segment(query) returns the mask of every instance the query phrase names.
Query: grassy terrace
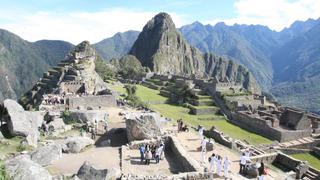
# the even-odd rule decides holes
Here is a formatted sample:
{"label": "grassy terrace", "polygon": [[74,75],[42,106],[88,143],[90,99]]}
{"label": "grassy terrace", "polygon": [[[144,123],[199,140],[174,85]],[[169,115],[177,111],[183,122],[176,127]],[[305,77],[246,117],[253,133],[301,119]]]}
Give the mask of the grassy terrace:
{"label": "grassy terrace", "polygon": [[309,153],[300,153],[302,154],[297,154],[289,155],[297,159],[305,161],[308,161],[310,166],[311,166],[319,170],[320,170],[320,160],[315,156]]}
{"label": "grassy terrace", "polygon": [[[208,129],[214,126],[219,130],[223,132],[233,138],[244,140],[254,145],[259,144],[264,144],[271,143],[272,141],[256,134],[246,131],[226,121],[224,117],[220,115],[211,114],[209,115],[192,115],[188,113],[189,109],[181,106],[170,104],[164,103],[162,104],[151,104],[150,107],[154,110],[160,113],[164,116],[176,120],[182,118],[184,121],[196,126],[200,124],[204,126]],[[164,102],[167,98],[160,95],[159,94],[160,91],[151,89],[137,84],[137,94],[142,100],[146,102],[163,100]],[[125,92],[124,87],[117,85],[109,85],[110,88],[121,93]],[[200,96],[203,98],[207,98],[209,96]],[[206,119],[215,119],[213,120],[204,120]]]}

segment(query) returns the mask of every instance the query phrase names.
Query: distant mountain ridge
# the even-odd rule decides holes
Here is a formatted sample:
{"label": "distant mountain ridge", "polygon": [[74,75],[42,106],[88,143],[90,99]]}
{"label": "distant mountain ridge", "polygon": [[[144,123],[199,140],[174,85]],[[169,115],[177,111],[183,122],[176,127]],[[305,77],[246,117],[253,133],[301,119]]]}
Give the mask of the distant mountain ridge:
{"label": "distant mountain ridge", "polygon": [[32,85],[49,67],[49,65],[55,64],[58,59],[62,59],[65,55],[72,47],[73,45],[67,42],[61,41],[40,41],[33,43],[26,41],[22,39],[16,35],[6,30],[0,29],[0,100],[3,100],[5,98],[18,98],[22,94],[28,89],[32,87]]}

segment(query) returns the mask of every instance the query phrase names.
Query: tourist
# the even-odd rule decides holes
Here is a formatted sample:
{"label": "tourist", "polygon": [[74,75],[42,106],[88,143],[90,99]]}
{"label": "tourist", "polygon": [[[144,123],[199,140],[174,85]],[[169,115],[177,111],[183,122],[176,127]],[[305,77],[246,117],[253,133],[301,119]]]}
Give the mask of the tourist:
{"label": "tourist", "polygon": [[152,157],[152,159],[155,159],[156,155],[157,146],[156,145],[152,145],[150,149],[151,149]]}
{"label": "tourist", "polygon": [[145,160],[146,158],[145,164],[148,165],[150,164],[150,160],[152,159],[152,155],[151,150],[150,151],[149,149],[145,151]]}
{"label": "tourist", "polygon": [[244,154],[246,153],[242,153],[241,157],[240,158],[240,168],[239,173],[241,174],[245,174],[246,165],[249,161],[250,163],[250,161],[249,157]]}
{"label": "tourist", "polygon": [[205,161],[206,147],[208,141],[207,141],[205,137],[204,137],[201,142],[201,159],[203,164]]}
{"label": "tourist", "polygon": [[160,158],[160,161],[164,155],[165,145],[161,140],[160,146],[162,150],[162,151],[159,158]]}
{"label": "tourist", "polygon": [[139,148],[140,156],[141,163],[142,163],[144,159],[145,148],[142,144]]}
{"label": "tourist", "polygon": [[178,130],[178,134],[180,132],[181,128],[181,123],[179,123],[183,120],[179,119],[177,120]]}
{"label": "tourist", "polygon": [[203,138],[204,129],[203,126],[199,126],[199,133],[200,139],[204,139]]}
{"label": "tourist", "polygon": [[224,160],[224,175],[226,179],[229,178],[229,168],[231,164],[231,162],[227,156],[226,156]]}
{"label": "tourist", "polygon": [[95,126],[91,128],[91,137],[94,141],[96,137],[96,131]]}
{"label": "tourist", "polygon": [[222,157],[219,155],[218,154],[216,166],[217,168],[217,174],[220,178],[222,166]]}
{"label": "tourist", "polygon": [[157,163],[159,163],[161,154],[162,154],[163,150],[163,146],[161,144],[160,147],[157,149],[156,154],[156,158],[155,156],[156,162]]}
{"label": "tourist", "polygon": [[261,162],[261,164],[259,168],[258,169],[259,177],[258,175],[258,180],[264,180],[265,175],[267,175],[267,171],[265,167],[263,162]]}
{"label": "tourist", "polygon": [[245,157],[246,155],[249,159],[251,155],[251,150],[248,148],[246,148],[244,154],[245,152]]}
{"label": "tourist", "polygon": [[210,172],[213,172],[214,170],[217,159],[216,155],[213,153],[209,159],[210,167]]}
{"label": "tourist", "polygon": [[80,131],[80,136],[83,137],[85,136],[85,131],[81,126]]}

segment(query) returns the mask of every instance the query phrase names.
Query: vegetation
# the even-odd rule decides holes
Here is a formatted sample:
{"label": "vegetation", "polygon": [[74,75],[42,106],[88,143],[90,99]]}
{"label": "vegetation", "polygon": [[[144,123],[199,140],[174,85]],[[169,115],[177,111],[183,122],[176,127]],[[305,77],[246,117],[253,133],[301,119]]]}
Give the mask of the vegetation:
{"label": "vegetation", "polygon": [[4,162],[0,160],[0,180],[9,180],[9,176],[6,171],[5,168]]}
{"label": "vegetation", "polygon": [[319,170],[320,170],[320,159],[315,156],[315,155],[308,153],[299,153],[301,154],[297,154],[289,155],[297,159],[304,161],[308,161],[309,165]]}
{"label": "vegetation", "polygon": [[148,107],[148,104],[142,101],[141,100],[137,95],[136,93],[137,91],[137,87],[133,85],[125,85],[124,87],[126,90],[127,96],[124,98],[129,101],[130,105],[134,107]]}
{"label": "vegetation", "polygon": [[23,139],[22,137],[12,137],[14,138],[6,139],[0,142],[0,156],[6,156],[8,154],[18,152],[16,151],[20,148],[17,147],[19,147],[21,142]]}
{"label": "vegetation", "polygon": [[97,58],[95,62],[95,70],[100,76],[104,81],[106,81],[113,78],[116,74],[116,72],[115,68],[111,68],[111,65],[107,65],[100,56],[97,56]]}
{"label": "vegetation", "polygon": [[66,110],[64,112],[63,110],[62,116],[60,117],[62,117],[65,124],[75,124],[77,121],[71,117],[70,112],[71,111]]}

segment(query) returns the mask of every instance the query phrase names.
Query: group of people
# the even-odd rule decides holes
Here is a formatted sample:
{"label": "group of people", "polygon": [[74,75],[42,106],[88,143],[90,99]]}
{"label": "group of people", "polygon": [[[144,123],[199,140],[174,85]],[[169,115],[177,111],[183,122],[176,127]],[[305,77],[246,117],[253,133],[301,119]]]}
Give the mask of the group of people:
{"label": "group of people", "polygon": [[[246,175],[247,173],[248,166],[252,161],[250,159],[251,153],[252,153],[248,148],[241,154],[240,159],[240,168],[239,173],[243,175]],[[264,180],[264,178],[268,173],[266,168],[265,167],[263,162],[262,161],[258,167],[258,180]]]}
{"label": "group of people", "polygon": [[221,176],[222,167],[223,168],[224,176],[225,178],[229,178],[229,173],[231,162],[227,156],[226,155],[223,159],[221,155],[215,154],[214,153],[209,157],[208,161],[209,159],[210,168],[210,172],[214,173],[214,172],[219,176]]}
{"label": "group of people", "polygon": [[94,140],[95,140],[99,130],[99,123],[103,123],[103,126],[104,132],[107,132],[108,128],[108,119],[109,115],[107,113],[104,115],[104,119],[99,122],[96,119],[95,121],[90,123],[91,122],[86,122],[86,123],[80,130],[80,135],[85,137],[86,133],[90,133],[91,134],[91,138]]}
{"label": "group of people", "polygon": [[178,119],[177,121],[178,127],[178,133],[181,132],[188,132],[189,130],[188,126],[187,125],[186,123],[185,125],[182,119]]}
{"label": "group of people", "polygon": [[49,94],[45,95],[44,94],[43,100],[44,98],[44,103],[47,105],[53,105],[60,104],[64,104],[64,97],[59,95]]}
{"label": "group of people", "polygon": [[144,162],[144,164],[149,165],[151,160],[155,160],[155,163],[159,163],[162,158],[163,158],[164,154],[164,150],[165,146],[163,142],[162,141],[159,145],[155,144],[151,144],[141,145],[139,148],[141,164],[142,163]]}

